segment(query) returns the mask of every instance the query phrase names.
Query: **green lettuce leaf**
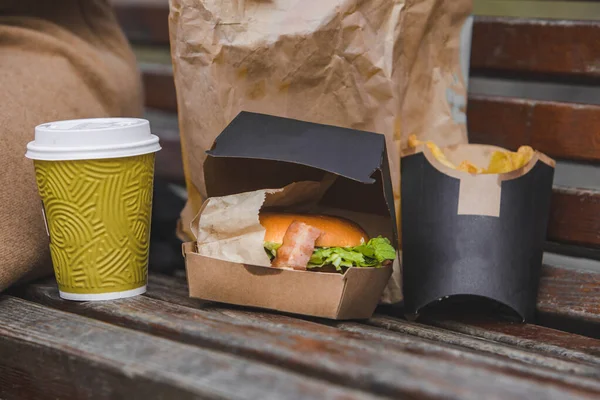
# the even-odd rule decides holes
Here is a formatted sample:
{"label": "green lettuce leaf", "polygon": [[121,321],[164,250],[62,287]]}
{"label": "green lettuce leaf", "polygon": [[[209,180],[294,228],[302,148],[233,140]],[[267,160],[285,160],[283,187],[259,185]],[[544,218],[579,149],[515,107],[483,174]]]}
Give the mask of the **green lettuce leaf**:
{"label": "green lettuce leaf", "polygon": [[381,237],[377,237],[372,239],[367,243],[360,246],[354,247],[354,251],[358,251],[366,257],[370,258],[375,259],[380,263],[386,260],[391,260],[395,259],[396,253],[395,249],[391,245],[390,241],[386,238]]}
{"label": "green lettuce leaf", "polygon": [[264,247],[267,254],[272,261],[276,256],[276,252],[279,247],[281,247],[281,243],[269,242],[264,242]]}
{"label": "green lettuce leaf", "polygon": [[[380,267],[385,260],[394,260],[396,256],[396,252],[387,238],[378,237],[370,240],[366,243],[353,247],[328,247],[330,248],[320,247],[315,249],[307,267],[310,268],[318,268],[327,265],[334,265],[336,269],[341,272],[343,267]],[[271,259],[275,258],[277,250],[282,244],[270,242],[264,242],[265,250]]]}

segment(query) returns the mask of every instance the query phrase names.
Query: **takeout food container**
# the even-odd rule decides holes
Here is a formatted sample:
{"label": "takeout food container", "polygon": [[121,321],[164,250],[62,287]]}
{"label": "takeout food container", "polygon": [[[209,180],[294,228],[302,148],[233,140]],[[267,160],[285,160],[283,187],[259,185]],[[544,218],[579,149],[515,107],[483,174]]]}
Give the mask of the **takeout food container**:
{"label": "takeout food container", "polygon": [[371,316],[392,273],[392,266],[373,268],[349,268],[343,274],[273,268],[263,247],[264,231],[258,220],[259,212],[265,210],[328,214],[348,218],[359,224],[372,237],[380,235],[388,238],[397,249],[396,219],[384,136],[377,134],[242,111],[217,138],[203,167],[208,197],[191,227],[198,241],[183,244],[190,296],[213,301],[334,319],[363,319]]}
{"label": "takeout food container", "polygon": [[[524,321],[531,320],[534,315],[538,284],[549,213],[555,162],[537,151],[530,161],[521,168],[507,173],[497,174],[472,174],[447,167],[438,160],[427,146],[420,145],[403,155],[401,172],[403,251],[403,287],[406,313],[417,315],[428,305],[457,296],[471,296],[490,299],[509,307]],[[449,161],[457,165],[463,160],[469,160],[475,164],[486,166],[493,151],[507,151],[495,146],[464,144],[443,149]]]}

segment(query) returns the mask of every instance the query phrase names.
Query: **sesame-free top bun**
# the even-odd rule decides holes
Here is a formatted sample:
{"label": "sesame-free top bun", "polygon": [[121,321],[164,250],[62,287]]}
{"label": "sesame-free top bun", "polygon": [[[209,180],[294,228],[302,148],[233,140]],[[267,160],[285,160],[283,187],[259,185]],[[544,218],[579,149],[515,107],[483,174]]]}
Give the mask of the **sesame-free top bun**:
{"label": "sesame-free top bun", "polygon": [[290,224],[294,221],[298,221],[303,222],[318,229],[322,232],[314,245],[318,247],[348,247],[357,246],[369,240],[368,236],[360,226],[346,219],[329,216],[308,214],[276,213],[270,213],[266,212],[259,215],[261,225],[266,229],[264,242],[282,243],[284,235]]}

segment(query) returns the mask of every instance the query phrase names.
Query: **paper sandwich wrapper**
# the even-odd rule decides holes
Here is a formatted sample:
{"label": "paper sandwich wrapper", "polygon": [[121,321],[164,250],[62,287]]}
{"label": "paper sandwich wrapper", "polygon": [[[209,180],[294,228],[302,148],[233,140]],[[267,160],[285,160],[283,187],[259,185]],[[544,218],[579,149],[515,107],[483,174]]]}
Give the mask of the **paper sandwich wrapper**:
{"label": "paper sandwich wrapper", "polygon": [[208,199],[193,225],[199,243],[186,243],[183,247],[191,296],[219,302],[270,309],[286,312],[336,319],[355,319],[371,317],[393,268],[350,268],[344,274],[328,273],[272,268],[263,247],[264,229],[259,222],[258,216],[264,202],[268,205],[271,199],[278,200],[280,195],[294,195],[299,188],[313,188],[321,184],[314,182],[294,183],[279,190],[264,190]]}
{"label": "paper sandwich wrapper", "polygon": [[[369,268],[350,268],[343,274],[273,268],[263,246],[265,231],[258,220],[261,209],[320,213],[349,218],[362,226],[371,237],[381,235],[390,239],[396,248],[397,237],[392,190],[383,135],[242,111],[220,135],[209,152],[204,168],[209,195],[190,227],[197,241],[183,244],[183,252],[185,257],[190,296],[213,301],[334,319],[359,319],[371,317],[392,275],[393,267]],[[331,149],[337,149],[336,154],[329,154]]]}
{"label": "paper sandwich wrapper", "polygon": [[[509,308],[523,321],[529,321],[534,317],[536,298],[549,213],[555,161],[536,151],[531,161],[521,168],[503,174],[471,174],[450,168],[439,162],[427,147],[422,145],[404,155],[402,159],[402,229],[406,233],[403,238],[403,288],[405,312],[414,317],[428,306],[453,297],[486,298]],[[486,166],[493,151],[507,151],[495,146],[463,144],[448,147],[443,150],[450,162],[457,165],[463,160],[469,160],[477,165]]]}

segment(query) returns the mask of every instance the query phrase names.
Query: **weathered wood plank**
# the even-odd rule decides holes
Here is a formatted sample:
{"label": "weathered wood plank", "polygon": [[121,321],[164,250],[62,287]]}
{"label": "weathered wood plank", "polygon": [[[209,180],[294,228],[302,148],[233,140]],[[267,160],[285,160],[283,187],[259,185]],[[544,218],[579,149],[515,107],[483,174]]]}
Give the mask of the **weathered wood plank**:
{"label": "weathered wood plank", "polygon": [[600,66],[597,61],[600,50],[600,41],[591,39],[600,36],[600,24],[595,21],[573,21],[509,18],[488,17],[477,17],[473,27],[471,67],[474,74],[482,73],[513,72],[525,72],[541,74],[558,74],[575,75],[596,78],[600,77]]}
{"label": "weathered wood plank", "polygon": [[[600,345],[600,341],[589,338],[598,338],[598,329],[595,335],[579,336],[595,329],[593,324],[600,315],[596,310],[600,301],[600,296],[596,294],[600,287],[600,273],[585,272],[543,265],[538,297],[537,314],[543,323],[545,315],[561,316],[567,319],[560,324],[548,324],[548,328],[544,326],[497,321],[493,325],[489,318],[471,319],[469,323],[473,324],[477,321],[493,331],[503,332],[513,337],[508,342],[504,334],[484,338],[499,342],[536,350],[551,355],[577,361],[600,363]],[[188,297],[187,285],[184,279],[154,275],[150,277],[151,287],[147,295],[154,298],[190,307],[210,307],[211,305],[201,300]],[[305,326],[310,323],[314,325],[306,329],[315,330],[321,325],[295,318],[287,318],[282,322],[282,316],[275,313],[258,314],[251,313],[253,319],[270,319],[275,323]],[[246,312],[244,308],[232,307],[217,307],[218,311],[239,319]],[[581,310],[585,310],[584,315],[588,318],[582,319],[581,323],[586,323],[586,329],[574,330],[575,335],[561,331],[566,327],[572,326],[575,321],[582,316]],[[568,312],[571,307],[579,307],[580,313],[574,316]],[[532,342],[536,337],[540,337],[538,343]],[[332,324],[327,321],[317,320],[318,322]]]}
{"label": "weathered wood plank", "polygon": [[[430,324],[459,332],[500,342],[550,353],[559,356],[563,355],[577,359],[597,362],[600,351],[600,341],[590,338],[600,339],[600,273],[543,265],[542,267],[536,309],[536,325],[494,321],[480,313],[473,317],[453,313],[444,317],[431,316],[423,320]],[[572,335],[566,332],[576,333]]]}
{"label": "weathered wood plank", "polygon": [[[461,319],[457,316],[452,325],[454,330],[496,341],[539,351],[575,360],[599,362],[596,356],[600,356],[600,341],[589,339],[593,338],[600,339],[600,273],[589,271],[581,271],[546,265],[542,266],[537,306],[537,325],[495,321],[485,318],[463,320],[461,329]],[[188,294],[184,281],[175,285],[170,283],[163,291],[149,293],[150,296],[159,296],[163,299],[194,307],[196,299],[181,299]],[[155,277],[153,283],[157,285],[165,284],[161,278]],[[470,329],[474,326],[483,329],[479,335]],[[449,327],[446,319],[444,327]],[[578,335],[573,335],[565,332],[571,332]],[[481,336],[484,332],[487,336]],[[595,357],[590,359],[590,355]]]}
{"label": "weathered wood plank", "polygon": [[[538,298],[537,311],[538,315],[549,313],[557,315],[567,315],[570,308],[578,307],[579,315],[585,313],[588,320],[595,321],[600,315],[598,309],[600,302],[600,273],[575,270],[543,265],[541,275]],[[497,321],[496,330],[500,327],[512,332],[516,339],[530,339],[540,336],[540,342],[550,344],[555,347],[548,348],[549,354],[573,360],[598,363],[600,366],[600,353],[600,341],[586,336],[575,335],[558,330],[547,328],[543,326]],[[154,298],[194,308],[200,307],[211,308],[211,304],[198,299],[188,297],[187,283],[184,278],[173,278],[156,274],[150,277],[150,289],[146,295]],[[300,324],[302,326],[315,323],[295,318],[284,317],[276,313],[269,313],[259,318],[268,318],[278,321],[285,318],[285,324]],[[248,313],[247,309],[238,307],[222,307],[216,306],[217,311],[237,318]],[[478,315],[481,324],[489,324],[491,320],[487,318],[482,318]],[[525,342],[524,348],[533,348],[534,344],[530,342]],[[314,320],[321,323],[332,324],[332,321]],[[252,319],[258,318],[256,313],[249,313]],[[504,343],[502,336],[498,336],[497,341]],[[544,352],[547,347],[541,346],[540,351]],[[307,329],[314,330],[318,328],[313,326]],[[512,345],[518,345],[513,342],[506,342]],[[471,319],[472,324],[476,319]],[[491,328],[493,324],[487,325]]]}
{"label": "weathered wood plank", "polygon": [[28,399],[87,398],[104,399],[127,398],[180,399],[202,398],[265,399],[363,398],[371,396],[322,382],[239,357],[198,348],[48,308],[7,296],[1,296],[0,304],[0,397],[4,399]]}
{"label": "weathered wood plank", "polygon": [[143,0],[139,1],[123,0],[113,0],[114,8],[116,16],[121,26],[129,40],[134,43],[161,45],[169,45],[169,36],[168,23],[169,5],[168,0]]}
{"label": "weathered wood plank", "polygon": [[[28,298],[73,312],[150,332],[188,343],[234,353],[339,383],[389,396],[417,396],[453,398],[510,398],[548,396],[580,396],[587,397],[600,396],[600,384],[587,376],[600,376],[600,368],[582,365],[547,357],[543,366],[526,366],[522,361],[500,360],[466,350],[450,349],[431,343],[434,351],[427,350],[429,346],[421,345],[417,352],[410,339],[391,345],[367,338],[356,333],[324,327],[328,332],[316,332],[295,326],[291,328],[270,322],[234,319],[218,312],[190,308],[152,299],[145,296],[113,302],[84,304],[61,301],[54,285],[30,285],[27,294]],[[564,379],[564,375],[552,371],[554,364],[566,366],[570,373],[569,379]]]}
{"label": "weathered wood plank", "polygon": [[172,68],[168,66],[157,64],[144,64],[140,66],[142,74],[145,98],[145,105],[148,107],[170,112],[177,112],[177,100]]}
{"label": "weathered wood plank", "polygon": [[[534,350],[546,355],[600,365],[600,341],[584,336],[576,335],[538,325],[514,323],[495,320],[479,315],[475,318],[463,319],[468,317],[455,316],[452,330],[519,347]],[[539,293],[538,314],[545,315],[551,309],[553,315],[565,315],[571,302],[583,308],[587,304],[596,308],[599,298],[594,291],[600,286],[596,282],[600,278],[600,274],[582,272],[548,266],[543,266]],[[151,278],[151,289],[147,295],[163,300],[191,307],[206,307],[206,303],[200,300],[187,297],[187,285],[184,280],[155,275]],[[295,318],[284,317],[274,313],[263,314],[249,313],[238,308],[230,307],[226,308],[220,307],[219,311],[237,319],[249,314],[252,320],[267,318],[275,323],[295,325],[313,323]],[[368,323],[388,329],[392,329],[376,318]],[[472,333],[475,327],[488,329],[487,336],[480,336],[487,331],[478,334]],[[583,301],[578,301],[581,284],[584,284],[584,291],[590,298],[583,296]],[[410,322],[395,322],[414,329]],[[588,320],[596,318],[590,308]],[[465,347],[473,348],[479,351],[485,351],[481,348],[474,348],[472,344]],[[495,350],[496,354],[505,350],[500,348]],[[562,291],[565,291],[567,299],[563,299]],[[304,329],[318,329],[312,326]],[[542,365],[548,361],[541,360]],[[410,334],[410,329],[404,332]],[[438,319],[438,325],[442,319]]]}
{"label": "weathered wood plank", "polygon": [[[551,342],[554,346],[547,354],[569,360],[586,362],[600,365],[600,341],[581,336],[569,334],[538,326],[517,324],[517,326],[533,328],[541,338],[547,339],[554,338]],[[275,313],[261,313],[251,312],[246,309],[235,307],[223,307],[216,306],[215,310],[231,317],[249,322],[258,322],[262,324],[273,324],[277,327],[287,327],[291,329],[310,331],[314,332],[324,330],[325,328],[309,319],[292,318]],[[178,304],[194,307],[207,307],[207,303],[187,297],[187,286],[184,281],[176,279],[158,276],[152,276],[151,281],[151,289],[148,293],[149,296]],[[477,341],[465,346],[474,350],[496,354],[503,354],[508,349],[501,347],[489,346],[488,342],[482,343]],[[510,358],[525,360],[527,363],[532,361],[531,354],[516,354],[509,348]],[[542,358],[538,360],[538,364],[547,366],[553,364],[550,360]],[[330,321],[315,320],[340,327],[340,325]],[[509,323],[499,322],[498,326],[514,326]],[[522,339],[531,339],[526,334]],[[457,345],[463,345],[460,341]],[[403,321],[411,326],[409,322]]]}
{"label": "weathered wood plank", "polygon": [[[386,339],[395,342],[403,342],[404,346],[416,352],[426,349],[430,354],[439,351],[455,351],[451,348],[440,348],[440,344],[455,346],[463,350],[467,348],[477,352],[482,352],[525,362],[531,364],[527,367],[531,373],[532,365],[551,367],[558,370],[558,379],[562,379],[572,373],[580,373],[578,365],[558,363],[548,356],[600,366],[600,341],[535,325],[504,322],[484,317],[478,319],[446,321],[448,330],[459,332],[458,336],[452,332],[429,328],[421,324],[417,324],[384,316],[376,316],[368,322],[372,325],[424,338],[422,342],[408,339],[404,336],[394,335]],[[148,294],[168,301],[172,301],[192,307],[197,306],[201,301],[196,299],[186,298],[188,288],[183,280],[155,276],[151,278],[153,289]],[[265,325],[271,323],[280,326],[292,325],[299,329],[315,330],[314,323],[273,313],[256,313],[237,308],[220,307],[218,311],[237,319],[252,321],[258,320]],[[344,323],[335,325],[340,328],[378,339],[387,336],[380,332],[366,330],[364,325]],[[556,373],[536,370],[536,375],[557,379]],[[522,353],[515,351],[514,346],[523,349],[532,350]],[[479,341],[472,337],[459,334],[466,333],[486,340]],[[502,359],[497,360],[487,359],[491,364],[498,363],[502,364]],[[473,355],[461,351],[461,356],[467,358]],[[512,370],[518,370],[518,366],[512,365]],[[305,327],[301,324],[312,324]]]}
{"label": "weathered wood plank", "polygon": [[[336,327],[350,332],[359,333],[370,339],[379,341],[392,348],[399,346],[410,350],[416,354],[429,354],[453,352],[465,360],[480,361],[480,352],[493,354],[496,356],[486,356],[485,367],[508,373],[521,374],[550,383],[558,382],[580,388],[596,390],[598,382],[592,379],[571,379],[580,374],[582,370],[595,371],[598,367],[591,368],[576,363],[562,362],[528,351],[522,353],[512,346],[499,344],[492,341],[484,341],[451,331],[382,316],[376,316],[367,322],[370,326],[363,324],[345,322],[339,323]],[[416,340],[410,336],[421,337],[421,341]],[[528,360],[526,364],[520,364],[524,358]],[[474,351],[472,352],[464,351],[465,347]],[[382,319],[386,319],[387,323],[380,324]],[[516,359],[520,363],[513,363]]]}
{"label": "weathered wood plank", "polygon": [[507,97],[476,95],[470,95],[468,105],[468,129],[471,142],[491,144],[515,150],[521,145],[528,145],[555,158],[600,162],[600,106],[594,105],[567,103],[521,99]]}
{"label": "weathered wood plank", "polygon": [[537,351],[544,354],[552,354],[570,359],[598,365],[600,360],[600,341],[583,336],[573,335],[560,331],[531,324],[509,323],[499,321],[495,319],[480,315],[476,317],[463,315],[459,316],[455,315],[450,318],[446,316],[438,316],[425,319],[428,324],[468,335]]}
{"label": "weathered wood plank", "polygon": [[600,247],[600,192],[591,190],[571,189],[560,189],[554,188],[551,203],[551,209],[548,228],[548,239],[552,241],[569,243],[596,247]]}
{"label": "weathered wood plank", "polygon": [[[600,273],[585,271],[572,270],[546,266],[542,271],[537,309],[539,323],[564,330],[583,334],[600,339]],[[596,349],[600,355],[600,348]]]}
{"label": "weathered wood plank", "polygon": [[[478,337],[491,341],[534,351],[538,353],[600,366],[600,341],[590,338],[531,324],[525,324],[503,321],[480,314],[476,315],[461,315],[456,312],[450,315],[437,315],[425,317],[421,321],[429,325],[464,334],[470,337]],[[383,315],[376,315],[368,321],[371,325],[395,331],[418,334],[428,338],[438,334],[437,330],[424,333],[422,328],[416,328],[419,324]],[[437,337],[437,340],[442,340],[449,343],[456,339],[451,336],[447,338]]]}
{"label": "weathered wood plank", "polygon": [[169,182],[176,183],[184,183],[185,179],[182,161],[181,146],[178,138],[174,139],[170,137],[164,137],[160,131],[153,129],[153,133],[160,137],[160,141],[161,151],[156,154],[155,173],[156,177],[162,178]]}
{"label": "weathered wood plank", "polygon": [[[291,332],[302,333],[306,331],[317,333],[329,334],[332,332],[331,321],[317,318],[305,317],[293,317],[277,312],[251,312],[248,308],[231,305],[226,306],[189,297],[187,282],[181,277],[176,278],[162,275],[155,274],[149,277],[149,289],[146,295],[148,297],[192,308],[202,309],[206,311],[223,315],[229,318],[238,319],[248,322],[271,326],[280,329],[285,329]],[[246,318],[247,314],[251,317]]]}

